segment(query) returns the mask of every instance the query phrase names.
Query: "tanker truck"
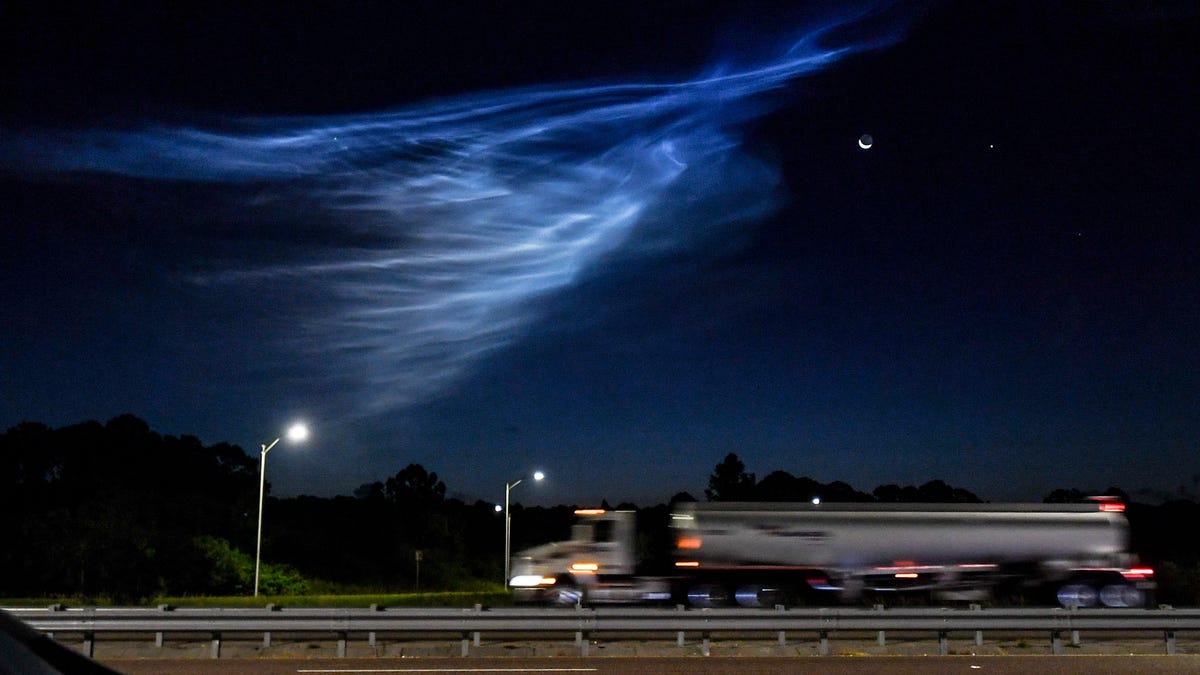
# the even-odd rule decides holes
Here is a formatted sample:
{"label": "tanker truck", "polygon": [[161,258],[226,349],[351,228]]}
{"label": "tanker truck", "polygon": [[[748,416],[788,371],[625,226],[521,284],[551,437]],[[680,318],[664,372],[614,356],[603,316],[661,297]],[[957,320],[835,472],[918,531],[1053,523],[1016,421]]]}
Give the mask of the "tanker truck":
{"label": "tanker truck", "polygon": [[671,513],[674,573],[665,575],[638,575],[636,555],[636,512],[581,509],[570,539],[517,552],[512,561],[509,585],[517,602],[548,604],[670,603],[704,607],[727,606],[765,607],[794,603],[856,602],[866,595],[924,593],[940,601],[979,601],[1010,592],[1070,606],[1141,607],[1153,602],[1153,569],[1137,565],[1128,548],[1128,527],[1121,502],[1105,500],[1083,504],[678,503]]}

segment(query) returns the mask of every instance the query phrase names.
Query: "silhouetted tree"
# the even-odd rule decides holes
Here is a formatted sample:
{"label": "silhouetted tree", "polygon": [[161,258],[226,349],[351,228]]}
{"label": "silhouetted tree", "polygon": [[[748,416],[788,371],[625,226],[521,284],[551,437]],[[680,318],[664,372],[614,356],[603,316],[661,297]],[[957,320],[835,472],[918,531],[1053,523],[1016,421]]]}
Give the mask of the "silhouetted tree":
{"label": "silhouetted tree", "polygon": [[823,486],[817,496],[821,497],[822,501],[837,502],[869,502],[874,501],[872,496],[857,490],[845,482],[839,481],[834,481]]}
{"label": "silhouetted tree", "polygon": [[755,483],[755,476],[744,471],[745,467],[735,453],[729,453],[724,460],[715,466],[714,472],[710,477],[705,493],[708,501],[733,501],[750,499]]}
{"label": "silhouetted tree", "polygon": [[669,501],[668,504],[672,506],[677,503],[686,502],[697,502],[696,498],[687,492],[679,492],[672,496]]}
{"label": "silhouetted tree", "polygon": [[401,504],[415,504],[425,506],[433,506],[440,503],[444,500],[446,489],[444,482],[440,481],[436,473],[428,472],[422,465],[413,463],[397,473],[394,477],[387,479],[384,491],[388,499]]}
{"label": "silhouetted tree", "polygon": [[354,494],[355,498],[365,500],[381,500],[385,499],[385,486],[383,482],[377,481],[370,483],[364,483],[354,490]]}
{"label": "silhouetted tree", "polygon": [[887,503],[915,503],[921,501],[919,493],[916,487],[910,485],[902,487],[896,484],[887,484],[876,487],[873,491],[873,495],[877,501]]}
{"label": "silhouetted tree", "polygon": [[1054,490],[1044,497],[1043,503],[1080,503],[1086,501],[1087,495],[1079,489],[1072,488],[1068,489],[1064,488],[1060,488]]}
{"label": "silhouetted tree", "polygon": [[940,480],[932,480],[918,487],[887,484],[876,487],[872,494],[877,501],[888,503],[982,503],[979,497],[967,490],[953,487]]}
{"label": "silhouetted tree", "polygon": [[952,487],[941,480],[934,479],[920,486],[918,491],[922,500],[931,503],[982,503],[981,499],[974,494],[964,489]]}
{"label": "silhouetted tree", "polygon": [[773,471],[754,486],[752,497],[753,501],[776,502],[792,502],[807,501],[817,498],[830,502],[869,502],[874,500],[871,496],[856,490],[848,484],[840,481],[823,484],[808,477],[796,477],[785,471]]}
{"label": "silhouetted tree", "polygon": [[161,436],[133,415],[121,415],[104,424],[87,422],[53,430],[43,425],[23,424],[0,435],[0,520],[8,536],[0,561],[0,595],[100,594],[129,599],[178,588],[187,580],[204,579],[205,554],[193,542],[199,534],[207,534],[235,541],[252,533],[246,517],[256,486],[256,463],[237,447],[224,444],[206,447],[193,436]]}
{"label": "silhouetted tree", "polygon": [[819,483],[807,477],[798,478],[785,471],[777,470],[772,472],[754,485],[752,495],[753,501],[784,502],[808,501],[819,495],[822,487]]}

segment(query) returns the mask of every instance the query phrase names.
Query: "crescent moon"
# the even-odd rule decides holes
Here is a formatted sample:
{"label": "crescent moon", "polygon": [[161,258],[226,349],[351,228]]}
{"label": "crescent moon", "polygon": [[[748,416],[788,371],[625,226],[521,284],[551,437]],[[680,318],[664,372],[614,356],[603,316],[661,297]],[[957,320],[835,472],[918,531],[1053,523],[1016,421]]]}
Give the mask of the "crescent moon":
{"label": "crescent moon", "polygon": [[873,139],[865,135],[858,140],[858,144],[860,148],[864,149],[870,149],[873,145]]}

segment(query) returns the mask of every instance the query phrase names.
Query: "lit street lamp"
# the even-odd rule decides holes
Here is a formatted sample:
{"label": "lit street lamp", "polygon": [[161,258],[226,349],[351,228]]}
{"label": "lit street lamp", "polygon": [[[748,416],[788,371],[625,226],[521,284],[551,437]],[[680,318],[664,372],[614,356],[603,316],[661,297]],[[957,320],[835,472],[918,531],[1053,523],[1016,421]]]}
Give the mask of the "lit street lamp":
{"label": "lit street lamp", "polygon": [[[265,471],[267,454],[283,437],[278,437],[269,444],[261,444],[260,486],[255,566],[254,587],[254,597],[258,596],[259,587],[262,533],[262,521],[265,487]],[[287,431],[285,435],[289,441],[298,443],[307,439],[309,432],[307,427],[302,423],[294,423]]]}
{"label": "lit street lamp", "polygon": [[[506,483],[505,492],[504,515],[505,513],[505,540],[504,563],[504,584],[507,589],[510,575],[511,517],[509,508],[510,504],[510,493],[512,489],[522,482],[524,477],[510,483]],[[542,471],[537,471],[532,474],[532,478],[536,481],[541,481],[545,476]]]}

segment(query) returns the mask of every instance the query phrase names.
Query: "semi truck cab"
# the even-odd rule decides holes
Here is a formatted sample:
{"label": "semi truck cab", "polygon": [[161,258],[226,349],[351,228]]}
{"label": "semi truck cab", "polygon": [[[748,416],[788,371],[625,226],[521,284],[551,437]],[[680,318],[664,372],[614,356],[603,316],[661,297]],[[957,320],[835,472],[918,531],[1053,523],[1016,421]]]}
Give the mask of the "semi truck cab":
{"label": "semi truck cab", "polygon": [[635,576],[636,558],[636,513],[632,511],[614,511],[603,509],[579,509],[574,512],[578,518],[569,540],[536,547],[517,553],[511,562],[512,575],[508,582],[516,602],[546,604],[573,605],[585,602],[591,604],[665,602],[671,598],[670,584],[665,580]]}

